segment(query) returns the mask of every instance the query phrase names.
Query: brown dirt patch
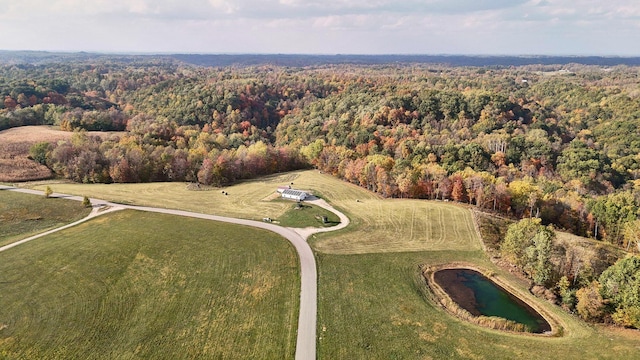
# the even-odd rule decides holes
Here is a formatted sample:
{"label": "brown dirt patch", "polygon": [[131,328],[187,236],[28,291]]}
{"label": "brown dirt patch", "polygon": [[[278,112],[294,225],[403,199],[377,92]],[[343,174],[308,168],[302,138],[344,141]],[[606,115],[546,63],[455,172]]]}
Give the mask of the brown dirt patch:
{"label": "brown dirt patch", "polygon": [[[47,167],[29,159],[29,150],[32,145],[41,142],[49,142],[54,143],[61,140],[66,140],[71,138],[74,133],[57,130],[49,126],[24,126],[0,131],[0,182],[15,182],[39,180],[51,178],[53,174]],[[108,136],[111,133],[93,132],[87,132],[88,135]]]}

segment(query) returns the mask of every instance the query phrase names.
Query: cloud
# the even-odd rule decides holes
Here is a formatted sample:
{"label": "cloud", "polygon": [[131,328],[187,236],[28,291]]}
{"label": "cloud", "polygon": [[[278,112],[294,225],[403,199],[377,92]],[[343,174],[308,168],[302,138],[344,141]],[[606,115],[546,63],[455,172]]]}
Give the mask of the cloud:
{"label": "cloud", "polygon": [[369,15],[384,14],[389,15],[434,14],[466,14],[480,11],[501,9],[514,7],[524,4],[529,0],[406,0],[402,1],[382,0],[326,0],[322,1],[306,0],[211,0],[212,5],[218,8],[230,9],[229,15],[256,18],[268,17],[273,18],[315,18],[331,16],[362,15]]}
{"label": "cloud", "polygon": [[349,18],[367,16],[383,16],[393,18],[395,22],[404,17],[411,16],[423,16],[472,15],[482,17],[488,13],[504,21],[520,18],[529,21],[571,21],[575,20],[588,21],[640,18],[640,7],[631,0],[608,0],[605,7],[600,0],[407,0],[400,1],[388,0],[188,0],[52,0],[0,0],[0,19],[26,21],[30,19],[62,17],[67,21],[75,17],[92,17],[98,20],[104,17],[117,17],[182,21],[204,21],[250,19],[270,21],[277,19],[309,19],[313,22],[320,22],[341,17]]}
{"label": "cloud", "polygon": [[196,20],[206,18],[265,18],[269,19],[284,18],[313,18],[329,16],[390,14],[399,16],[419,13],[424,14],[459,14],[515,7],[524,4],[528,0],[407,0],[401,1],[381,0],[208,0],[74,0],[0,0],[0,5],[4,10],[1,16],[5,18],[20,16],[64,15],[93,16],[118,14],[123,15],[133,14],[145,17],[192,19]]}
{"label": "cloud", "polygon": [[600,0],[187,0],[0,0],[0,49],[21,48],[105,51],[267,52],[356,53],[553,53],[628,53],[634,51],[629,44],[640,43],[640,7],[635,0],[607,0],[606,5]]}
{"label": "cloud", "polygon": [[640,18],[640,6],[633,0],[607,0],[606,5],[600,0],[579,0],[575,1],[567,0],[538,0],[530,2],[523,7],[524,10],[530,12],[537,19],[543,20],[553,18],[563,21],[609,21]]}

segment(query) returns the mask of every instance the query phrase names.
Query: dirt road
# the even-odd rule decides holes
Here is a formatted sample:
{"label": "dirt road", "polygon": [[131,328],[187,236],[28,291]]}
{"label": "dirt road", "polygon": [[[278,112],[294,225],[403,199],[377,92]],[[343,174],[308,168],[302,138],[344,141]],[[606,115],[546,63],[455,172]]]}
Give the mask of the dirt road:
{"label": "dirt road", "polygon": [[[312,199],[308,202],[332,211],[339,216],[341,223],[337,226],[329,228],[312,228],[298,229],[282,227],[274,224],[250,220],[233,218],[178,210],[139,206],[117,204],[98,199],[90,199],[94,209],[89,216],[76,222],[3,247],[0,251],[5,250],[31,240],[74,226],[104,213],[123,209],[127,209],[175,215],[230,223],[264,229],[277,233],[288,240],[295,248],[299,256],[301,269],[301,281],[300,308],[295,360],[315,359],[316,355],[317,298],[317,269],[314,255],[306,240],[310,235],[319,232],[333,231],[346,227],[349,223],[349,219],[343,214],[336,210],[323,200],[319,199]],[[43,196],[43,192],[35,190],[18,188],[0,185],[0,190],[12,191]],[[77,201],[83,201],[83,197],[54,193],[50,197],[64,198]],[[103,212],[98,209],[109,209]]]}

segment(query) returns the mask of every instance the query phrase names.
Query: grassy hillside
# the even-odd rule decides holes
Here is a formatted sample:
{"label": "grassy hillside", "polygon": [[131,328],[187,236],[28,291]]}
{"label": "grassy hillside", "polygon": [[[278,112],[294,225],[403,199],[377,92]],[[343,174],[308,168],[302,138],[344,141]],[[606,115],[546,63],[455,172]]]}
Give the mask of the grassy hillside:
{"label": "grassy hillside", "polygon": [[[418,265],[464,261],[491,270],[526,294],[527,290],[517,279],[495,267],[483,252],[468,209],[451,203],[393,199],[383,199],[370,192],[316,171],[304,171],[274,176],[226,188],[230,196],[222,198],[217,191],[206,192],[188,191],[184,184],[108,185],[68,185],[64,190],[55,185],[55,190],[95,196],[93,192],[109,190],[110,196],[128,198],[132,202],[190,209],[198,207],[210,211],[215,203],[216,213],[237,216],[240,205],[245,210],[241,217],[255,217],[270,206],[276,209],[280,202],[268,200],[276,185],[292,183],[297,188],[312,190],[348,215],[352,222],[349,228],[333,233],[321,234],[311,240],[312,245],[318,252],[319,281],[318,354],[321,359],[359,358],[476,359],[548,358],[633,359],[636,355],[640,340],[638,333],[590,326],[553,306],[529,297],[560,319],[565,335],[560,338],[543,338],[508,334],[471,325],[452,317],[437,307],[423,295],[425,286],[419,276]],[[209,200],[219,198],[220,202]]]}
{"label": "grassy hillside", "polygon": [[[63,183],[50,185],[55,192],[94,197],[120,203],[179,209],[209,214],[220,215],[259,220],[265,217],[276,219],[283,215],[291,207],[291,203],[282,201],[274,201],[274,195],[278,186],[290,184],[299,175],[296,173],[285,173],[245,182],[229,187],[198,191],[184,183],[176,183],[116,184],[81,184]],[[37,189],[44,190],[45,186],[40,184]]]}
{"label": "grassy hillside", "polygon": [[67,224],[82,218],[89,214],[90,210],[82,206],[81,202],[52,198],[46,198],[43,196],[29,195],[8,191],[0,191],[0,246],[13,242],[44,231]]}
{"label": "grassy hillside", "polygon": [[158,214],[123,211],[104,216],[67,230],[0,253],[0,359],[169,359],[224,358],[276,359],[294,358],[299,288],[298,258],[289,243],[274,234],[250,228]]}
{"label": "grassy hillside", "polygon": [[[288,211],[276,220],[278,225],[289,227],[303,228],[304,227],[329,227],[334,226],[340,223],[339,217],[333,213],[323,208],[314,205],[302,203],[298,204],[288,200],[279,200],[288,203],[289,209]],[[322,217],[326,217],[326,223],[323,222]]]}
{"label": "grassy hillside", "polygon": [[[192,191],[185,183],[119,184],[94,184],[90,185],[76,184],[59,184],[51,185],[54,191],[79,195],[85,195],[124,203],[182,209],[212,214],[254,219],[269,217],[277,220],[292,208],[290,202],[274,201],[273,195],[277,186],[293,184],[295,188],[309,190],[326,199],[333,205],[347,214],[351,220],[350,228],[337,234],[320,235],[313,246],[319,251],[333,253],[358,253],[452,249],[465,250],[477,250],[481,247],[468,209],[448,203],[413,200],[384,199],[366,190],[317,171],[302,171],[275,175],[216,190],[204,191]],[[229,195],[224,195],[223,190]]]}
{"label": "grassy hillside", "polygon": [[319,251],[327,253],[371,253],[409,251],[440,250],[480,250],[480,245],[469,210],[464,208],[443,203],[414,200],[370,199],[347,205],[343,205],[354,221],[354,225],[351,231],[347,231],[335,236],[331,235],[323,236],[313,246]]}
{"label": "grassy hillside", "polygon": [[424,252],[344,255],[319,254],[319,288],[318,351],[320,359],[603,359],[637,359],[640,337],[638,333],[590,326],[552,306],[529,296],[529,301],[536,301],[559,318],[565,331],[564,336],[559,338],[544,338],[525,335],[515,335],[478,327],[452,317],[423,296],[424,283],[419,276],[418,265],[446,263],[453,261],[462,261],[474,263],[494,271],[511,284],[526,292],[526,288],[519,287],[515,279],[495,268],[480,251],[436,251]]}
{"label": "grassy hillside", "polygon": [[481,245],[469,210],[461,206],[443,202],[399,199],[385,199],[354,185],[338,180],[331,176],[314,171],[299,172],[300,176],[294,181],[303,188],[312,189],[325,198],[333,205],[349,216],[351,223],[349,228],[338,233],[326,233],[313,238],[313,247],[320,252],[342,254],[416,251],[433,250],[479,250]]}

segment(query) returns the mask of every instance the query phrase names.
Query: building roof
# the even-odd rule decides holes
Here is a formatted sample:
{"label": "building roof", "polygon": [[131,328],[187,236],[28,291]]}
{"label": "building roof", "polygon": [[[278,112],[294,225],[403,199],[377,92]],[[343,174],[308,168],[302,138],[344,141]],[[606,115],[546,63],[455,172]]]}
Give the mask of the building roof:
{"label": "building roof", "polygon": [[298,197],[305,197],[307,196],[306,192],[299,190],[287,189],[282,192],[283,195],[286,195]]}

